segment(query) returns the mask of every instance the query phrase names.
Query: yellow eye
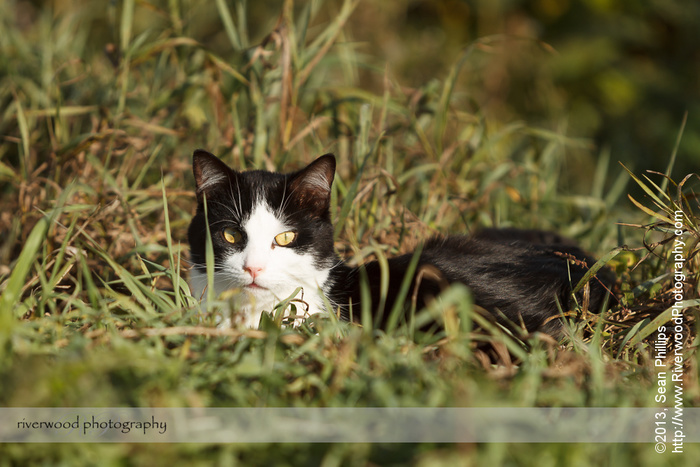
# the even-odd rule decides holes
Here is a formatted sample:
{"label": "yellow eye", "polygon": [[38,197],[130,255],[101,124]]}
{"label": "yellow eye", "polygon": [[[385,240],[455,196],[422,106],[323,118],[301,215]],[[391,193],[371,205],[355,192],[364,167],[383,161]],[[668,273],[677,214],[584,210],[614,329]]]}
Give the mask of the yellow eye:
{"label": "yellow eye", "polygon": [[297,238],[297,233],[292,231],[289,231],[278,234],[275,238],[276,245],[283,246],[287,246],[293,242]]}
{"label": "yellow eye", "polygon": [[230,227],[226,227],[222,232],[222,234],[225,240],[230,243],[233,244],[240,242],[242,239],[242,233],[238,229]]}

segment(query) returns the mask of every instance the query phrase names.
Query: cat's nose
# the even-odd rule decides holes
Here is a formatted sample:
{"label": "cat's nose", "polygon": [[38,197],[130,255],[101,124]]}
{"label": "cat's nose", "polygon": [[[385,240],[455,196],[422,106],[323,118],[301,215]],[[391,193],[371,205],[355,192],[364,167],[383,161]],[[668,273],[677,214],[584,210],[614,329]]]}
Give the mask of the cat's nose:
{"label": "cat's nose", "polygon": [[252,279],[255,280],[256,276],[257,276],[262,272],[264,268],[259,266],[247,265],[242,269],[250,274]]}

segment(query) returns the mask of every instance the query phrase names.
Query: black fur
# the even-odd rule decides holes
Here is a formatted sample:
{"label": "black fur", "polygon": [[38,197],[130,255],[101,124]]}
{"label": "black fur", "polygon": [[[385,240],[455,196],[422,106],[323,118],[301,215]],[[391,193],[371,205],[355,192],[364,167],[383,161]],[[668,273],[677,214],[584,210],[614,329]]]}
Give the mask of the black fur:
{"label": "black fur", "polygon": [[[419,282],[419,291],[411,288],[408,297],[417,296],[417,308],[421,308],[451,283],[461,282],[471,289],[476,304],[494,313],[496,320],[506,325],[524,326],[529,331],[539,330],[557,335],[561,329],[557,300],[565,312],[569,308],[572,290],[595,261],[570,240],[550,232],[512,229],[485,229],[472,236],[437,237],[427,241],[423,248],[411,284],[415,284],[418,271],[430,266],[433,272],[425,275]],[[364,265],[372,298],[374,313],[382,313],[379,323],[386,323],[413,255],[407,254],[389,260],[389,288],[387,304],[382,311],[375,308],[380,296],[380,266],[376,261]],[[338,284],[351,284],[339,291],[336,300],[341,302],[346,295],[354,305],[352,313],[353,319],[360,319],[361,295],[358,281],[347,278],[361,276],[357,271],[346,269],[338,272]],[[597,277],[590,281],[590,294],[589,311],[600,312],[607,290]],[[348,308],[342,318],[349,319]],[[553,239],[556,243],[543,243]]]}
{"label": "black fur", "polygon": [[[389,259],[389,293],[383,310],[377,309],[380,301],[380,269],[378,261],[370,262],[359,268],[350,268],[339,260],[333,246],[333,231],[329,211],[331,187],[335,168],[335,159],[330,155],[323,156],[300,171],[287,175],[262,171],[235,172],[212,155],[202,150],[195,152],[193,165],[198,188],[198,208],[189,230],[189,240],[194,268],[204,268],[206,227],[204,219],[204,198],[206,194],[209,223],[214,243],[215,258],[222,249],[234,247],[215,234],[225,225],[241,225],[257,197],[262,197],[272,207],[285,206],[279,214],[299,231],[296,247],[300,252],[313,255],[318,269],[331,268],[329,279],[322,287],[331,302],[339,307],[342,319],[359,319],[361,306],[361,279],[366,276],[372,300],[371,307],[373,313],[382,315],[377,321],[384,325],[398,294],[413,254]],[[484,229],[471,236],[436,237],[427,241],[423,247],[408,297],[417,296],[419,309],[450,283],[461,282],[471,289],[476,304],[490,311],[504,324],[524,325],[528,331],[539,330],[555,334],[561,330],[557,300],[566,311],[571,303],[571,291],[595,261],[571,240],[554,233],[535,230],[501,229]],[[604,302],[606,288],[598,278],[590,281],[589,311],[599,312]],[[211,174],[225,174],[214,184],[204,183]],[[419,282],[418,291],[414,288],[418,271],[427,272]],[[230,208],[233,201],[238,205],[237,209]]]}

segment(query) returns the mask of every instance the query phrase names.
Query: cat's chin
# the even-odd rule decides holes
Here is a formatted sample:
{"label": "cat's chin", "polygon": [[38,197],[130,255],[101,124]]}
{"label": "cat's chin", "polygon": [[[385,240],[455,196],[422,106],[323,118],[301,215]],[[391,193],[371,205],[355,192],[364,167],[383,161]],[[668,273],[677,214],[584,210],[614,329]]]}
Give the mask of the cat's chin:
{"label": "cat's chin", "polygon": [[272,290],[266,287],[262,286],[258,284],[251,284],[243,287],[239,289],[249,296],[258,298],[261,297],[274,297],[275,295]]}

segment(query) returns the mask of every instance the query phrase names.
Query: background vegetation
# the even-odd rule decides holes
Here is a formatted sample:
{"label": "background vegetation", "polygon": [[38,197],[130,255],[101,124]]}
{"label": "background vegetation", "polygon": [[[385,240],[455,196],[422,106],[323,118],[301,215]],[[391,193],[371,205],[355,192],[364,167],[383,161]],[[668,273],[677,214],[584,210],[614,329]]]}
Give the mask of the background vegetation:
{"label": "background vegetation", "polygon": [[[0,404],[15,406],[650,406],[657,386],[650,350],[657,325],[670,317],[670,214],[681,209],[688,235],[685,404],[695,406],[700,398],[697,367],[698,205],[693,189],[698,176],[687,176],[698,164],[698,45],[694,38],[700,6],[682,2],[566,1],[507,2],[413,1],[200,2],[188,1],[9,1],[0,6]],[[559,344],[542,335],[511,336],[498,329],[472,330],[468,296],[456,291],[438,309],[446,318],[461,315],[463,325],[424,335],[403,327],[382,334],[368,327],[321,325],[316,331],[267,328],[261,332],[218,331],[198,319],[200,311],[188,291],[186,232],[194,207],[190,154],[196,147],[208,148],[234,167],[290,170],[330,151],[340,160],[333,203],[338,251],[354,261],[411,250],[421,239],[435,232],[467,232],[484,225],[554,229],[577,239],[599,257],[608,258],[618,277],[613,310],[605,316],[585,314],[572,321],[569,337]],[[653,454],[653,445],[387,445],[231,445],[223,446],[1,446],[2,458],[10,461],[135,464],[183,460],[234,463],[353,465],[381,464],[452,465],[592,464],[614,459],[628,465],[687,465],[697,456],[697,446],[687,445],[687,457]]]}

